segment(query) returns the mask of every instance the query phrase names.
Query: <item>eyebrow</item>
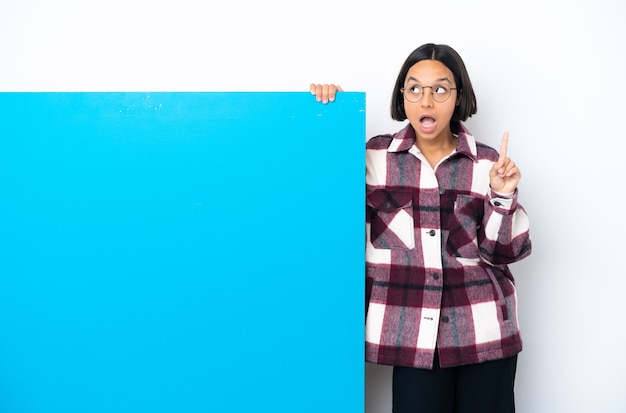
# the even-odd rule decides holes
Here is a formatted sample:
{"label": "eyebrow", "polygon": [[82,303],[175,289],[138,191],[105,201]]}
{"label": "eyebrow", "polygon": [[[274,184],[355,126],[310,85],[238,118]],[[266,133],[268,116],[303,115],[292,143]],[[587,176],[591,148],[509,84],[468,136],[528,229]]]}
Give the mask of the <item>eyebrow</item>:
{"label": "eyebrow", "polygon": [[[449,83],[451,83],[450,79],[446,77],[443,77],[436,80],[435,83],[445,81]],[[419,80],[416,78],[411,76],[411,77],[408,78],[407,81],[414,81],[419,83]]]}

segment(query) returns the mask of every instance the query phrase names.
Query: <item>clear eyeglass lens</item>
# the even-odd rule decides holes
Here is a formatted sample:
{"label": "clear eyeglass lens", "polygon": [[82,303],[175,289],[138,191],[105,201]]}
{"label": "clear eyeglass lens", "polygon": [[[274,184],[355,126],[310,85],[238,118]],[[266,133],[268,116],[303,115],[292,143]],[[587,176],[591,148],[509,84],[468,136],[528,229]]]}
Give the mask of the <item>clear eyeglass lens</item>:
{"label": "clear eyeglass lens", "polygon": [[449,97],[450,95],[450,89],[449,89],[444,86],[438,86],[433,88],[433,97],[435,101],[442,102],[446,101]]}

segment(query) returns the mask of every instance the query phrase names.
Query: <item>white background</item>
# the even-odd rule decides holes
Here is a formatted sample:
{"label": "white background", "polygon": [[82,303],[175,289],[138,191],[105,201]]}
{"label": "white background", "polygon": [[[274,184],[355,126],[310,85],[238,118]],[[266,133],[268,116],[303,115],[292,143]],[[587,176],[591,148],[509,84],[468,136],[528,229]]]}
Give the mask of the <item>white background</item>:
{"label": "white background", "polygon": [[[626,368],[625,265],[620,261],[626,256],[623,193],[623,121],[626,95],[626,3],[621,0],[569,1],[528,0],[524,1],[484,0],[388,1],[378,2],[327,0],[304,1],[96,0],[0,0],[0,91],[306,91],[310,82],[339,82],[346,90],[367,92],[367,135],[395,131],[403,126],[389,117],[390,93],[405,56],[424,42],[447,43],[458,51],[466,63],[478,97],[478,113],[466,124],[478,139],[497,148],[503,130],[511,131],[509,154],[522,169],[521,201],[530,215],[534,246],[533,256],[513,266],[519,290],[521,325],[526,347],[519,357],[517,388],[518,411],[522,413],[626,412],[624,372]],[[390,413],[390,368],[367,365],[366,370],[367,413]]]}

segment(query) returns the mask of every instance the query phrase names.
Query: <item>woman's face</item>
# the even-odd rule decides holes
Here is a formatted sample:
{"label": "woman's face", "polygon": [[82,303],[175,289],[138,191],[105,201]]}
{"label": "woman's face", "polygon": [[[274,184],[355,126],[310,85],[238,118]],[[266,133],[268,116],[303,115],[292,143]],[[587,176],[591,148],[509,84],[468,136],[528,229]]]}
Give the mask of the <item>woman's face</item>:
{"label": "woman's face", "polygon": [[404,107],[407,118],[415,130],[418,139],[434,141],[451,137],[450,122],[456,106],[460,103],[460,91],[455,90],[456,86],[452,72],[440,61],[432,60],[422,60],[410,68],[405,79]]}

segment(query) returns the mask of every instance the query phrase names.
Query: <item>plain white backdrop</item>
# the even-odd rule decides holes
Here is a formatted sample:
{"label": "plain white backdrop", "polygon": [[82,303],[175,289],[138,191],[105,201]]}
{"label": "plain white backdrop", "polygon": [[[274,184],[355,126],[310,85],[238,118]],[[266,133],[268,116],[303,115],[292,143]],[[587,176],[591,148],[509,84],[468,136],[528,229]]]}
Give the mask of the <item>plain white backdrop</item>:
{"label": "plain white backdrop", "polygon": [[[0,0],[0,91],[306,91],[310,82],[341,84],[346,90],[367,92],[367,135],[396,131],[404,125],[389,119],[390,95],[397,73],[407,55],[424,42],[448,43],[465,59],[478,99],[478,113],[466,124],[478,139],[497,148],[503,131],[510,131],[509,155],[522,168],[521,201],[530,215],[534,246],[533,256],[514,266],[520,301],[520,318],[525,347],[519,358],[517,385],[518,412],[525,413],[625,412],[626,328],[626,268],[621,261],[626,255],[626,233],[623,171],[626,52],[626,3],[621,0],[569,1],[440,0],[424,1],[389,0],[384,2],[253,0],[206,1],[194,0]],[[390,368],[367,365],[366,370],[366,413],[390,413]]]}

